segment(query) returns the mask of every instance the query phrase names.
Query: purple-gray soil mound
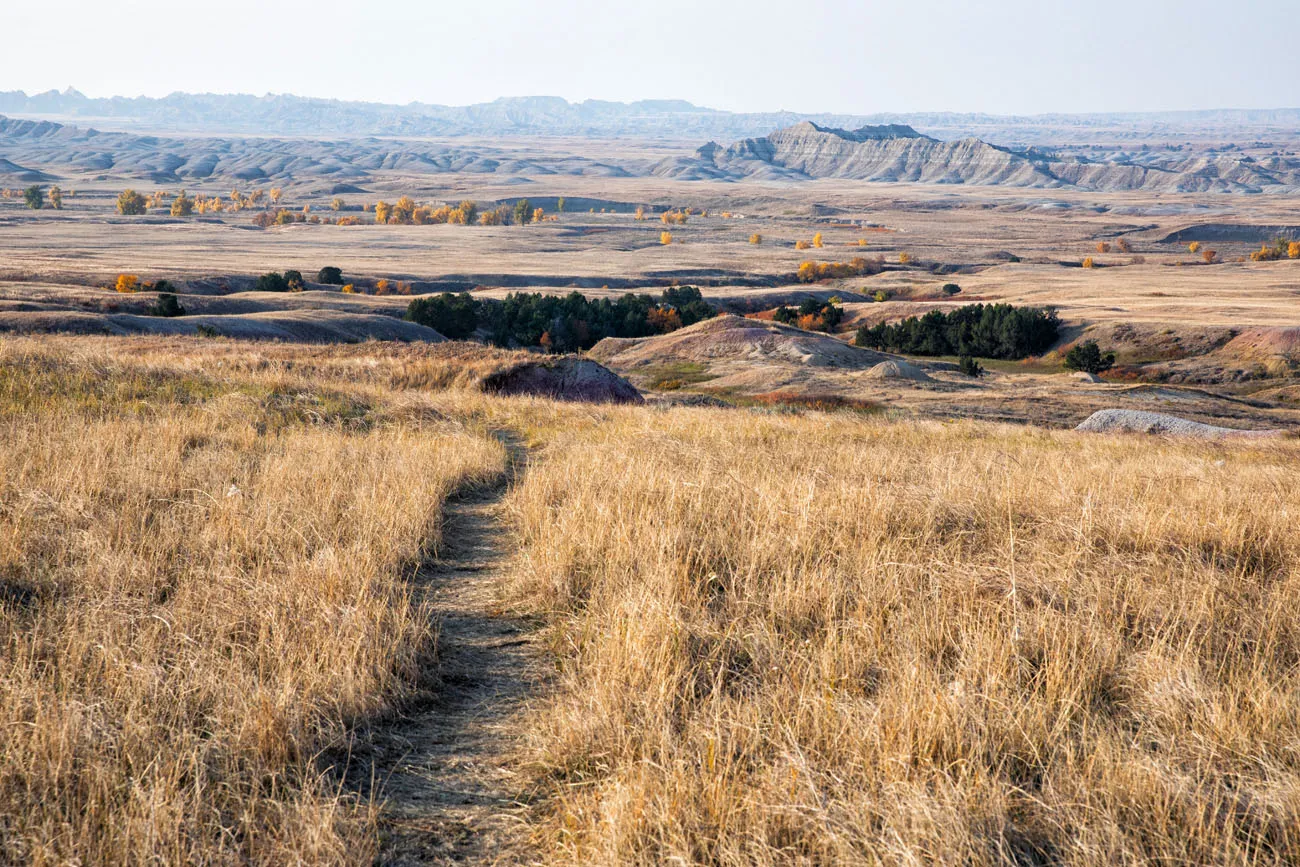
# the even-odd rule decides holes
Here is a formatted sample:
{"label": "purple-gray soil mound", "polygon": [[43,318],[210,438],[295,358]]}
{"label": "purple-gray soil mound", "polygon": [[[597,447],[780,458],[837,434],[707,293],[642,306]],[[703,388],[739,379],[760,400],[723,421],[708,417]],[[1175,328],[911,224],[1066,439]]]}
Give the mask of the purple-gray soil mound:
{"label": "purple-gray soil mound", "polygon": [[599,403],[643,403],[644,399],[634,386],[599,363],[583,358],[562,357],[548,360],[523,363],[487,377],[481,382],[484,392],[505,395],[531,395],[571,401]]}

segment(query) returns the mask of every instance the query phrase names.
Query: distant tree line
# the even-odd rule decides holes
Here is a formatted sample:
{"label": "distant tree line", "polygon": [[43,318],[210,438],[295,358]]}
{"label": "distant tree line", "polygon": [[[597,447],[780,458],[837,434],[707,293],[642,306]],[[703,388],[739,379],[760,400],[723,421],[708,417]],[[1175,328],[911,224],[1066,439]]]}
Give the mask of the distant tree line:
{"label": "distant tree line", "polygon": [[468,339],[481,329],[490,343],[501,346],[539,347],[555,353],[586,350],[605,337],[641,337],[673,331],[717,315],[715,309],[705,301],[696,287],[667,288],[657,299],[647,294],[627,293],[613,300],[606,298],[590,299],[576,291],[562,297],[537,293],[512,293],[501,301],[476,299],[468,293],[436,295],[414,299],[408,307],[406,319],[433,328],[451,339]]}
{"label": "distant tree line", "polygon": [[856,333],[855,344],[862,347],[916,355],[953,355],[1003,359],[1020,359],[1047,351],[1058,339],[1060,322],[1053,308],[974,304],[945,312],[933,310],[920,317],[912,317],[896,323],[862,327]]}

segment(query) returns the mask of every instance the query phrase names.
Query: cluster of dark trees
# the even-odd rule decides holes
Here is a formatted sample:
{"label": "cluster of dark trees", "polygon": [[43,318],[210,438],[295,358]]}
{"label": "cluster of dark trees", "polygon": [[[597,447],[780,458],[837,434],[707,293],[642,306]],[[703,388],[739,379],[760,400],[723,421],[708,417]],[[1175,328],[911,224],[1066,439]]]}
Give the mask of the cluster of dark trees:
{"label": "cluster of dark trees", "polygon": [[797,307],[783,306],[776,309],[773,314],[773,319],[778,322],[811,330],[834,332],[844,317],[843,309],[830,301],[823,301],[813,298],[807,298]]}
{"label": "cluster of dark trees", "polygon": [[1001,359],[1021,359],[1047,351],[1058,339],[1060,323],[1054,308],[975,304],[958,308],[947,313],[933,310],[920,317],[912,317],[897,323],[862,327],[856,333],[855,344],[863,347],[915,355],[954,355]]}
{"label": "cluster of dark trees", "polygon": [[270,272],[259,277],[254,287],[255,291],[266,292],[279,292],[302,291],[305,287],[303,276],[299,270],[289,269],[282,273],[278,272]]}
{"label": "cluster of dark trees", "polygon": [[499,346],[541,347],[554,352],[584,351],[605,337],[642,337],[672,331],[716,315],[716,310],[704,300],[696,287],[667,288],[658,299],[647,294],[627,293],[613,300],[606,298],[589,299],[577,291],[563,297],[536,293],[512,293],[501,301],[476,299],[468,293],[436,295],[414,299],[409,306],[406,319],[431,327],[452,339],[467,339],[482,329],[488,341]]}

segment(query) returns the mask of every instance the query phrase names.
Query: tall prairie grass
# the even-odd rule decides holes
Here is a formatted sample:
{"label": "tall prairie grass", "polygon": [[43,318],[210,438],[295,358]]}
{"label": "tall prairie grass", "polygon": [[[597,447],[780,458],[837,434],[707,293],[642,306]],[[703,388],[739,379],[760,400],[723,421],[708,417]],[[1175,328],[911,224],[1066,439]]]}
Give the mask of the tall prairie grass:
{"label": "tall prairie grass", "polygon": [[508,501],[523,541],[515,588],[520,603],[548,617],[559,685],[532,720],[529,757],[550,800],[538,838],[555,862],[651,864],[902,863],[1298,863],[1300,858],[1300,493],[1294,482],[1300,451],[1296,443],[1223,447],[968,424],[904,423],[825,415],[794,417],[683,409],[610,411],[585,429],[555,438]]}
{"label": "tall prairie grass", "polygon": [[500,477],[508,455],[489,429],[508,429],[533,452],[506,504],[518,554],[510,590],[517,605],[542,617],[556,676],[522,725],[526,764],[542,796],[531,832],[546,860],[597,864],[956,863],[1300,863],[1300,495],[1294,483],[1300,443],[1193,444],[975,424],[894,421],[852,413],[589,407],[486,397],[462,388],[509,359],[493,351],[391,347],[292,347],[189,340],[0,340],[0,863],[361,864],[376,857],[376,808],[345,793],[317,756],[346,742],[352,723],[391,712],[428,668],[433,626],[405,579],[438,545],[440,508],[451,490]]}
{"label": "tall prairie grass", "polygon": [[432,646],[431,622],[405,580],[438,545],[441,505],[453,489],[498,477],[505,463],[501,444],[427,410],[383,404],[373,392],[322,388],[279,372],[188,368],[181,354],[169,366],[164,353],[130,360],[90,345],[20,342],[0,343],[0,853],[0,864],[366,864],[375,856],[374,807],[342,793],[317,756],[342,742],[351,723],[390,710],[416,682]]}

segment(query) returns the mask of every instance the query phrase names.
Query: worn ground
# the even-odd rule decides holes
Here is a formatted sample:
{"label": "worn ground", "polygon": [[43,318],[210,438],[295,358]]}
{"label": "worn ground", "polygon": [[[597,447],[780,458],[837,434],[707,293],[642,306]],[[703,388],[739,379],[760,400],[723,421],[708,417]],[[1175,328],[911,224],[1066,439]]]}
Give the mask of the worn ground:
{"label": "worn ground", "polygon": [[503,585],[510,560],[512,536],[502,522],[501,502],[519,469],[517,465],[507,478],[491,488],[469,491],[448,502],[444,526],[444,542],[436,560],[420,572],[418,590],[433,612],[438,630],[436,669],[429,676],[437,685],[430,697],[396,721],[364,731],[346,776],[363,795],[375,796],[380,804],[381,863],[393,865],[516,864],[527,860],[526,818],[530,796],[518,772],[522,715],[545,677],[539,663],[537,624],[509,613],[502,605]]}

